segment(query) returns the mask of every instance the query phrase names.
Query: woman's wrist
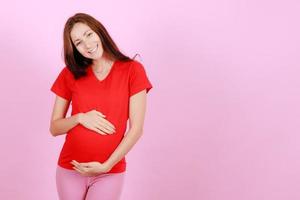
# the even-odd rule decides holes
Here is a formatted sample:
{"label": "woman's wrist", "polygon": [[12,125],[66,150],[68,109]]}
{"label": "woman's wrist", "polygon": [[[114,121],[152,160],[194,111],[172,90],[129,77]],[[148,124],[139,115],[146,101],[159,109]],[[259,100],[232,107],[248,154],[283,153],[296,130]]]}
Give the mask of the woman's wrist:
{"label": "woman's wrist", "polygon": [[76,122],[77,124],[81,124],[82,122],[83,113],[79,113],[77,114],[76,115]]}
{"label": "woman's wrist", "polygon": [[110,171],[111,170],[113,166],[107,161],[106,160],[103,164],[103,165],[107,171]]}

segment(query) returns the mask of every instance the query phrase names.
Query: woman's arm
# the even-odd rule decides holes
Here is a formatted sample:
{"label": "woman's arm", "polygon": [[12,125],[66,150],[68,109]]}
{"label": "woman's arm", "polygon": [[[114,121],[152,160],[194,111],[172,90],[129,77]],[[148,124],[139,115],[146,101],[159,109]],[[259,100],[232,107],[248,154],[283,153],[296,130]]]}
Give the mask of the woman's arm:
{"label": "woman's arm", "polygon": [[143,126],[146,109],[146,90],[144,90],[130,97],[129,110],[129,126],[130,126],[128,131],[121,142],[115,150],[108,160],[103,163],[105,165],[110,169],[124,157],[130,150],[138,140],[141,136],[143,132]]}
{"label": "woman's arm", "polygon": [[71,129],[76,126],[79,122],[79,117],[81,113],[76,114],[67,118],[65,118],[67,112],[70,104],[70,101],[68,101],[65,99],[59,96],[56,96],[50,124],[50,131],[53,136],[56,136],[64,134]]}

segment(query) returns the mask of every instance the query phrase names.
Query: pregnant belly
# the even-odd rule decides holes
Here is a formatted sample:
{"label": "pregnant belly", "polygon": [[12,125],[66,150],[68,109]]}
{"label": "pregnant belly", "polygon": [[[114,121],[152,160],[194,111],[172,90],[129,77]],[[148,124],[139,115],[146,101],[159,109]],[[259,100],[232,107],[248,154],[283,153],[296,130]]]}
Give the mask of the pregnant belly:
{"label": "pregnant belly", "polygon": [[96,161],[103,162],[107,160],[117,147],[121,141],[124,135],[124,131],[123,133],[118,132],[118,128],[115,134],[109,135],[102,135],[86,128],[81,125],[77,125],[67,133],[66,139],[61,157],[65,154],[68,158],[76,160],[80,162],[85,162]]}

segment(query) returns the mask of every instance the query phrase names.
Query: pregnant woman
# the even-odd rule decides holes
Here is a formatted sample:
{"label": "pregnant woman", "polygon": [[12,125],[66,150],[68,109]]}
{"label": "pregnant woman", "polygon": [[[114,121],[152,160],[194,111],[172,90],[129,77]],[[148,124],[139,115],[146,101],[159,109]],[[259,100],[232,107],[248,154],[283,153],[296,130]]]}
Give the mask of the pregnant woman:
{"label": "pregnant woman", "polygon": [[[152,86],[141,63],[122,54],[102,24],[92,16],[84,13],[78,13],[68,19],[64,28],[63,39],[65,67],[60,72],[50,89],[56,96],[51,118],[50,132],[54,136],[66,134],[64,144],[57,162],[56,177],[57,192],[60,200],[116,200],[120,198],[122,190],[126,168],[125,156],[139,139],[143,131],[143,126],[146,108],[146,95]],[[70,118],[65,116],[71,103],[72,110]],[[129,128],[127,131],[127,122],[129,118]]]}

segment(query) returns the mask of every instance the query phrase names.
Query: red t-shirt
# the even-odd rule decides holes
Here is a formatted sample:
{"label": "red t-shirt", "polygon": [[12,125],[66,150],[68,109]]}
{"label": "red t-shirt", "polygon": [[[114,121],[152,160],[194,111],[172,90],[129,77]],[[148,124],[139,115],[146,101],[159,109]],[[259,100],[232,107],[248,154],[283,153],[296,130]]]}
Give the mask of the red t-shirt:
{"label": "red t-shirt", "polygon": [[[104,114],[107,120],[111,122],[116,127],[116,132],[110,135],[102,135],[84,127],[80,123],[68,131],[66,135],[64,144],[58,160],[58,165],[64,168],[73,169],[70,163],[73,159],[79,162],[86,162],[97,161],[101,163],[105,162],[115,150],[123,138],[127,125],[127,121],[129,117],[129,97],[145,89],[148,92],[152,87],[145,70],[142,64],[137,61],[124,61],[116,60],[113,65],[109,73],[104,80],[98,80],[90,65],[87,69],[87,75],[75,80],[70,70],[66,67],[63,68],[50,89],[57,95],[67,100],[71,101],[72,109],[71,115],[88,112],[94,109]],[[125,157],[117,163],[108,173],[119,173],[126,170],[126,162]]]}

